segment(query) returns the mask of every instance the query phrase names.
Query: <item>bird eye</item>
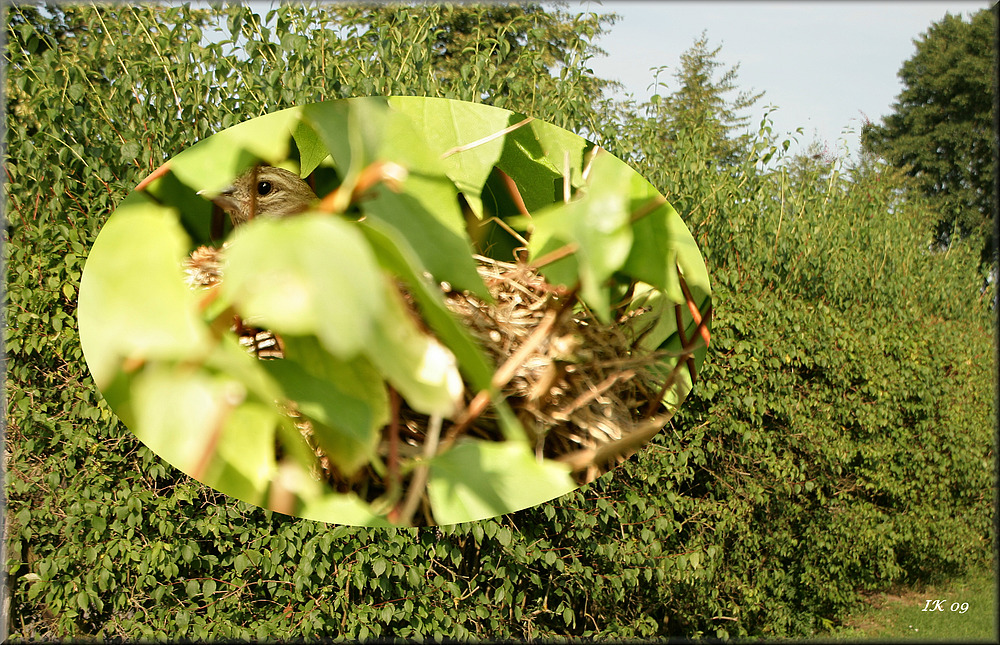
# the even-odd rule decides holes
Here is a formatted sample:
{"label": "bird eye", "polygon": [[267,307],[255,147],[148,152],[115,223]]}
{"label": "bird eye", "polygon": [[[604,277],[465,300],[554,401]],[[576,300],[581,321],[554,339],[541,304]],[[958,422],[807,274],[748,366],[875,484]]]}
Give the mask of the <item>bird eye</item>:
{"label": "bird eye", "polygon": [[273,187],[271,183],[267,181],[261,181],[257,183],[257,191],[259,196],[265,196],[272,192]]}

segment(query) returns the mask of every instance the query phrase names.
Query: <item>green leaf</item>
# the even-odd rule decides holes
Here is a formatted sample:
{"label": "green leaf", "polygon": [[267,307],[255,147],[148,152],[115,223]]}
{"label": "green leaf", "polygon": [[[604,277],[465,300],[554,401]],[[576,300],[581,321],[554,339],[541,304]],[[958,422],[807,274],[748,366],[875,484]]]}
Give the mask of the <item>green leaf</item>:
{"label": "green leaf", "polygon": [[143,191],[162,205],[172,207],[180,213],[180,220],[185,229],[201,243],[211,238],[212,210],[213,206],[210,201],[203,196],[197,194],[194,188],[182,182],[176,174],[169,171],[152,181]]}
{"label": "green leaf", "polygon": [[439,281],[446,281],[460,289],[466,289],[485,297],[486,291],[473,262],[455,186],[445,175],[439,161],[428,149],[428,145],[406,115],[388,109],[382,99],[366,98],[306,105],[304,115],[308,123],[319,132],[344,176],[340,191],[346,195],[352,191],[363,169],[376,162],[391,162],[406,171],[395,179],[392,187],[381,181],[370,191],[371,197],[360,201],[359,205],[367,217],[381,221],[400,231],[417,254],[423,267]]}
{"label": "green leaf", "polygon": [[339,359],[327,352],[312,337],[287,337],[285,341],[285,360],[265,361],[264,366],[280,385],[286,398],[296,402],[300,412],[314,422],[313,432],[320,445],[332,461],[348,476],[373,457],[379,435],[378,431],[389,420],[388,397],[381,377],[368,360],[359,356],[347,361]]}
{"label": "green leaf", "polygon": [[374,514],[367,503],[352,494],[328,494],[308,501],[297,512],[298,517],[324,522],[358,526],[389,527],[393,526],[387,520]]}
{"label": "green leaf", "polygon": [[110,383],[123,359],[193,358],[206,351],[208,338],[207,327],[200,319],[196,296],[185,284],[181,266],[189,241],[178,223],[175,211],[157,206],[142,194],[133,194],[118,210],[102,230],[90,254],[81,279],[78,314],[81,342],[88,366],[99,388]]}
{"label": "green leaf", "polygon": [[281,388],[267,372],[265,368],[265,363],[250,355],[243,346],[239,345],[235,335],[226,333],[203,361],[203,367],[211,373],[223,374],[235,380],[245,387],[249,397],[253,397],[259,402],[272,402],[281,399]]}
{"label": "green leaf", "polygon": [[260,505],[265,502],[267,486],[271,483],[277,470],[274,451],[276,426],[278,421],[278,415],[272,407],[249,402],[238,406],[229,415],[216,447],[215,459],[206,469],[203,480],[214,488],[249,503]]}
{"label": "green leaf", "polygon": [[419,264],[416,254],[399,231],[381,222],[367,221],[362,223],[361,230],[369,241],[381,265],[404,281],[419,306],[421,314],[437,335],[455,355],[463,372],[476,389],[489,389],[493,370],[483,352],[447,307],[440,288],[415,269]]}
{"label": "green leaf", "polygon": [[452,524],[494,517],[539,504],[574,490],[577,486],[569,476],[568,469],[562,465],[548,460],[538,461],[524,443],[512,441],[496,443],[474,440],[458,443],[450,450],[431,460],[428,490],[434,517],[441,524]]}
{"label": "green leaf", "polygon": [[365,354],[414,410],[430,415],[452,416],[458,408],[464,388],[455,357],[449,349],[417,327],[400,293],[393,284],[386,282],[384,300],[386,306],[382,316],[374,323],[370,345]]}
{"label": "green leaf", "polygon": [[532,261],[568,246],[576,249],[573,254],[541,267],[540,272],[552,283],[572,287],[579,281],[581,297],[593,310],[599,319],[606,322],[610,319],[610,294],[607,282],[615,272],[621,269],[629,254],[633,239],[630,218],[628,194],[623,190],[635,173],[632,169],[608,153],[600,151],[593,161],[591,181],[582,198],[545,209],[535,214],[532,219],[533,228],[529,245]]}
{"label": "green leaf", "polygon": [[224,188],[249,167],[261,161],[275,166],[288,160],[293,131],[302,136],[298,131],[302,108],[294,107],[275,112],[240,123],[213,135],[178,154],[168,162],[170,169],[181,181],[197,191],[215,192]]}
{"label": "green leaf", "polygon": [[329,152],[315,130],[300,120],[294,129],[293,135],[300,158],[300,171],[301,176],[307,176],[313,172],[323,160],[329,156]]}
{"label": "green leaf", "polygon": [[645,282],[666,292],[673,302],[685,302],[679,283],[677,269],[677,238],[674,234],[678,227],[687,232],[686,228],[675,211],[650,184],[637,174],[633,174],[629,186],[629,211],[634,215],[641,215],[633,224],[633,244],[622,270],[633,279]]}
{"label": "green leaf", "polygon": [[362,208],[368,217],[382,222],[399,231],[417,255],[424,270],[429,271],[436,280],[449,283],[453,288],[470,291],[482,298],[490,297],[472,258],[472,246],[467,236],[454,185],[423,170],[413,169],[401,188],[404,192],[398,193],[383,185],[378,186],[373,199],[363,202]]}
{"label": "green leaf", "polygon": [[488,177],[504,149],[505,139],[501,136],[452,154],[444,155],[455,148],[471,144],[503,130],[511,124],[512,112],[489,106],[439,98],[395,96],[388,99],[390,106],[409,116],[428,146],[427,150],[441,161],[444,171],[453,182],[459,191],[463,193],[477,215],[482,218],[483,209],[480,195]]}
{"label": "green leaf", "polygon": [[340,357],[351,357],[363,349],[370,339],[372,325],[380,319],[384,306],[380,284],[382,277],[366,241],[353,225],[333,217],[309,214],[280,220],[265,218],[256,219],[236,231],[227,254],[226,277],[222,284],[223,294],[235,304],[245,323],[265,327],[279,333],[291,335],[316,334],[330,352]]}
{"label": "green leaf", "polygon": [[380,97],[365,97],[356,99],[328,101],[306,105],[302,111],[302,120],[316,132],[329,152],[342,179],[341,190],[346,196],[352,192],[360,177],[362,170],[377,160],[380,143],[384,135],[384,128],[388,113],[385,99]]}
{"label": "green leaf", "polygon": [[122,145],[121,152],[122,157],[128,159],[134,159],[138,158],[142,149],[138,142],[130,141]]}
{"label": "green leaf", "polygon": [[533,120],[528,126],[514,131],[507,136],[502,157],[496,165],[514,180],[527,209],[532,214],[563,199],[564,187],[564,176],[568,170],[571,190],[583,186],[582,172],[585,152],[593,145],[578,135],[543,121]]}
{"label": "green leaf", "polygon": [[245,396],[245,387],[229,379],[212,377],[202,371],[192,371],[188,368],[178,368],[169,364],[152,364],[133,377],[131,404],[118,410],[138,438],[157,454],[187,474],[198,473],[211,456],[213,437],[217,437],[224,427],[231,411]]}

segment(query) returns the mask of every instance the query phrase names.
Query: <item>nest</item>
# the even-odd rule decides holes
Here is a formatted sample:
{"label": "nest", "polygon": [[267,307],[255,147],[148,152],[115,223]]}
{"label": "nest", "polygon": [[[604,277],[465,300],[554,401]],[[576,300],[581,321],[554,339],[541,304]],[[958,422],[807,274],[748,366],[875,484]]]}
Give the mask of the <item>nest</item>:
{"label": "nest", "polygon": [[[578,303],[573,294],[553,287],[535,270],[522,263],[507,263],[476,255],[479,272],[495,302],[489,303],[467,294],[448,293],[447,306],[458,316],[497,366],[510,367],[510,376],[501,390],[534,442],[537,456],[571,463],[577,483],[589,483],[629,457],[637,449],[627,440],[644,426],[644,418],[659,407],[662,376],[651,370],[664,356],[636,350],[637,337],[625,321],[646,311],[640,308],[627,311],[617,320],[604,324]],[[468,432],[487,438],[496,438],[495,420],[487,410]],[[540,326],[552,326],[542,336],[533,338]],[[617,444],[622,450],[601,450]]]}

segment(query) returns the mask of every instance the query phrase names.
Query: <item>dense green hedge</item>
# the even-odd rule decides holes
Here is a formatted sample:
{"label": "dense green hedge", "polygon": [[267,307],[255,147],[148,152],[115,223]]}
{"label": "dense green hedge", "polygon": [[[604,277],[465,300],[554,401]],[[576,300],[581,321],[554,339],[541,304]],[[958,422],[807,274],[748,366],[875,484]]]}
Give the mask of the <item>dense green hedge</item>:
{"label": "dense green hedge", "polygon": [[[380,22],[345,46],[316,26],[332,12],[348,24],[369,14],[339,6],[327,8],[282,8],[282,35],[266,32],[244,8],[222,9],[223,25],[240,33],[250,60],[227,57],[227,44],[201,44],[203,14],[187,8],[65,7],[66,25],[24,7],[8,9],[7,86],[6,398],[12,634],[16,637],[292,638],[301,635],[514,638],[544,637],[787,636],[821,631],[854,605],[861,591],[960,573],[991,558],[994,445],[991,293],[979,294],[975,253],[959,245],[946,253],[928,251],[927,204],[912,196],[901,179],[870,159],[856,164],[781,157],[780,146],[767,169],[759,163],[777,145],[764,125],[741,160],[720,170],[705,162],[711,148],[697,129],[673,132],[662,108],[598,104],[593,80],[581,82],[601,22],[593,17],[558,20],[529,8],[494,21],[470,7],[409,9],[372,9]],[[710,266],[715,301],[712,346],[698,386],[677,419],[639,456],[584,490],[499,520],[417,531],[355,529],[295,520],[225,499],[165,465],[118,423],[93,387],[78,345],[74,307],[83,261],[101,226],[121,198],[159,163],[220,127],[296,103],[368,93],[423,94],[490,102],[589,134],[649,177],[686,218]],[[458,48],[445,73],[431,68],[442,48],[415,36],[440,24],[475,24],[492,26]],[[560,40],[575,56],[564,69],[538,44]],[[32,24],[70,28],[56,44]]]}

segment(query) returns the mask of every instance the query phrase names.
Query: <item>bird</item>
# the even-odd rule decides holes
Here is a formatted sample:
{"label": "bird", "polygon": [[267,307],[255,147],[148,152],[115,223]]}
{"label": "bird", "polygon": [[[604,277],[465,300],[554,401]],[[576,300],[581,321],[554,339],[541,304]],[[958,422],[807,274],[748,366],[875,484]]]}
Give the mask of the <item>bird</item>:
{"label": "bird", "polygon": [[[305,212],[317,198],[310,186],[296,174],[281,168],[265,165],[256,165],[238,177],[231,185],[214,195],[202,190],[198,193],[206,197],[228,214],[234,228],[238,228],[257,217],[284,217]],[[220,247],[201,246],[191,254],[184,264],[188,285],[193,288],[212,288],[222,280],[223,254],[229,245],[228,241]],[[283,358],[283,345],[279,337],[272,332],[245,324],[238,316],[234,316],[233,330],[237,333],[240,344],[260,358]]]}
{"label": "bird", "polygon": [[239,177],[230,185],[209,199],[229,215],[234,228],[241,226],[258,216],[283,217],[305,212],[317,198],[311,187],[295,173],[281,168],[265,165],[256,165]]}

